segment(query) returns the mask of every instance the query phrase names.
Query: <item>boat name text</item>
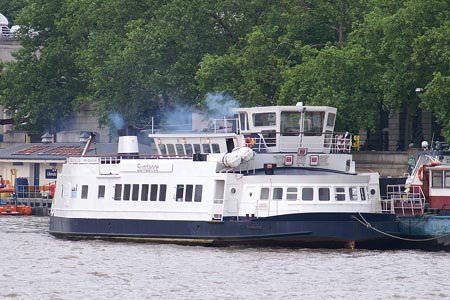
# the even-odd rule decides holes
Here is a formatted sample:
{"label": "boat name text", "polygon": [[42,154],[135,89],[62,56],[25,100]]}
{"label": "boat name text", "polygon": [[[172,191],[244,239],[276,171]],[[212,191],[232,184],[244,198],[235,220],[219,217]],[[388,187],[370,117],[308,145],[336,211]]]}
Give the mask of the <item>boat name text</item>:
{"label": "boat name text", "polygon": [[156,164],[142,164],[138,163],[137,166],[137,171],[140,172],[159,172],[159,170],[160,166]]}

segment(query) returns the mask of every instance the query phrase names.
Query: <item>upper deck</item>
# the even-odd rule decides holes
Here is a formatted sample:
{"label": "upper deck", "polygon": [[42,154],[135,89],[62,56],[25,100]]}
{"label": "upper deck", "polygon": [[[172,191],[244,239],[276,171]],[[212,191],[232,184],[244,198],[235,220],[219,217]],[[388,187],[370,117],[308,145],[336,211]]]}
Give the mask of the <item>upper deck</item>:
{"label": "upper deck", "polygon": [[337,108],[325,106],[304,106],[301,102],[294,106],[276,106],[241,108],[235,108],[230,111],[236,116],[232,119],[218,119],[212,120],[208,130],[192,133],[188,132],[149,134],[149,137],[154,138],[160,155],[189,155],[195,153],[217,153],[230,152],[234,147],[251,146],[256,153],[275,153],[279,152],[292,153],[304,152],[313,153],[351,152],[351,137],[349,133],[335,134],[334,130]]}

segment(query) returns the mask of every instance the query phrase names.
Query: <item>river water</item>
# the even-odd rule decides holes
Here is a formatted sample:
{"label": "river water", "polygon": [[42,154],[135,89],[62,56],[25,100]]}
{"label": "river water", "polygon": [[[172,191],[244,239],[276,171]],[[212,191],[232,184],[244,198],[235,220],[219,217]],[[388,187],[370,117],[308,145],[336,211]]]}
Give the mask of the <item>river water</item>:
{"label": "river water", "polygon": [[57,239],[48,234],[48,217],[2,217],[0,219],[0,272],[1,278],[0,299],[184,299],[380,299],[450,299],[450,252],[428,252],[411,250],[393,251],[303,249],[226,247],[220,248],[163,244],[101,241],[95,240],[72,241]]}

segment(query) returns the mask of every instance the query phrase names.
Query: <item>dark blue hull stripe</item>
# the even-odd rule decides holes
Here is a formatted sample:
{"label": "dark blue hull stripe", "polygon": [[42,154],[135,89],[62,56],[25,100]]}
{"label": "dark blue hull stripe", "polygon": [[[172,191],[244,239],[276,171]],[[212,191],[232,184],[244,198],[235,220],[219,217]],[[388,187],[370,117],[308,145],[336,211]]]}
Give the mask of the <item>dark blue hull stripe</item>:
{"label": "dark blue hull stripe", "polygon": [[399,225],[394,216],[385,214],[361,214],[370,225],[366,227],[354,218],[362,219],[358,214],[346,213],[313,213],[311,214],[298,214],[256,219],[231,220],[222,222],[212,221],[173,221],[151,220],[111,219],[99,219],[65,218],[50,216],[50,233],[58,237],[75,238],[89,237],[104,238],[121,238],[159,240],[172,240],[204,243],[206,241],[219,244],[248,243],[254,244],[261,243],[297,244],[331,242],[341,243],[352,242],[374,242],[382,240],[386,240],[387,236],[377,231],[398,235]]}

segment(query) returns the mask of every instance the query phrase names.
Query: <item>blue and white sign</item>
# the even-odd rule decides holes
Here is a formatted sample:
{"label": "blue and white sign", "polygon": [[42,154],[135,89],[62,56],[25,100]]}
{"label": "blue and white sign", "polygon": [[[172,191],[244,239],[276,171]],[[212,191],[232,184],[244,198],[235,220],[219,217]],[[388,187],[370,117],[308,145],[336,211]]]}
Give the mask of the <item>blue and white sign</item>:
{"label": "blue and white sign", "polygon": [[45,178],[48,179],[56,179],[57,177],[57,169],[55,168],[51,168],[53,169],[46,169],[45,172]]}

